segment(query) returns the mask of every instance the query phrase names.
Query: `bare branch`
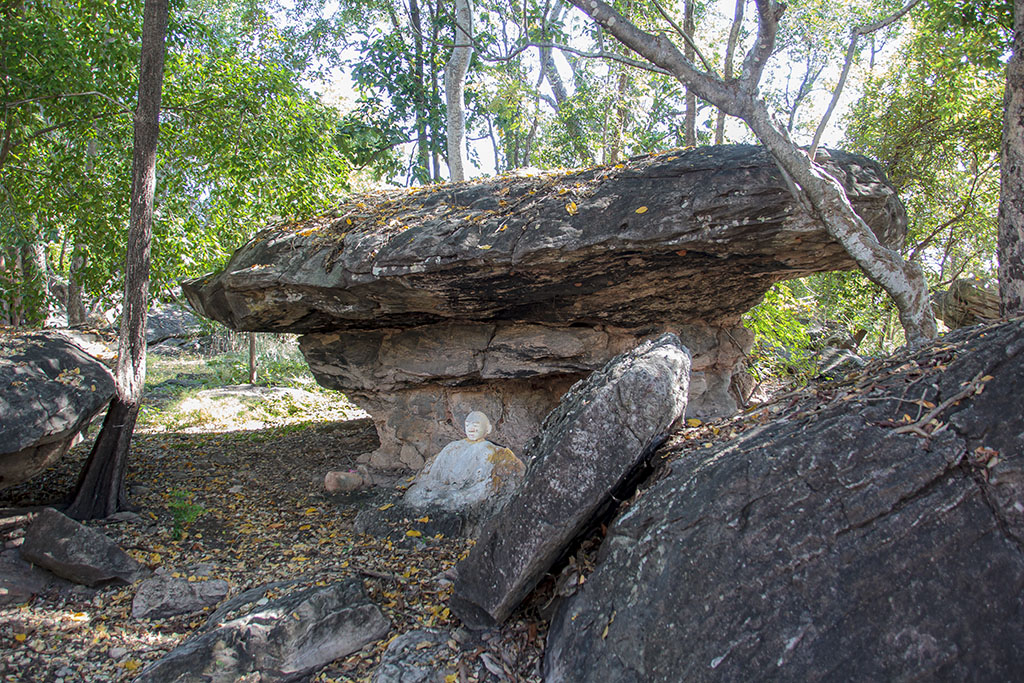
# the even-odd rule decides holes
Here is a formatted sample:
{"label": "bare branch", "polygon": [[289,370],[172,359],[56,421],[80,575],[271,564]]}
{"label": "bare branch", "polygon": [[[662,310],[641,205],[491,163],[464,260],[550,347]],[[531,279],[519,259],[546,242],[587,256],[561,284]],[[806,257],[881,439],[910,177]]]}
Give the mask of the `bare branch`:
{"label": "bare branch", "polygon": [[650,0],[662,16],[670,25],[684,40],[700,59],[705,69],[709,73],[715,73],[713,68],[700,50],[692,36],[678,24],[657,0]]}
{"label": "bare branch", "polygon": [[89,91],[77,93],[65,93],[42,96],[3,103],[3,108],[6,109],[21,105],[45,100],[92,96],[99,97],[115,105],[124,112],[131,112],[130,108],[103,93],[96,91]]}
{"label": "bare branch", "polygon": [[581,50],[565,45],[552,42],[543,42],[536,41],[523,43],[505,56],[483,55],[478,55],[483,61],[494,62],[506,62],[512,60],[527,49],[531,47],[553,49],[587,58],[607,59],[625,64],[632,67],[666,75],[672,75],[670,71],[657,67],[649,62],[632,59],[618,54],[605,51],[590,52]]}
{"label": "bare branch", "polygon": [[856,46],[859,38],[873,33],[894,23],[905,15],[918,4],[921,0],[909,0],[900,10],[874,23],[854,27],[851,32],[851,37],[842,72],[828,107],[818,125],[811,145],[808,152],[810,159],[814,158],[822,136],[837,105],[849,73],[856,50]]}
{"label": "bare branch", "polygon": [[744,61],[740,78],[743,88],[751,92],[755,92],[768,59],[774,50],[775,40],[778,28],[778,23],[787,5],[779,3],[774,0],[755,0],[758,13],[758,34],[754,43]]}

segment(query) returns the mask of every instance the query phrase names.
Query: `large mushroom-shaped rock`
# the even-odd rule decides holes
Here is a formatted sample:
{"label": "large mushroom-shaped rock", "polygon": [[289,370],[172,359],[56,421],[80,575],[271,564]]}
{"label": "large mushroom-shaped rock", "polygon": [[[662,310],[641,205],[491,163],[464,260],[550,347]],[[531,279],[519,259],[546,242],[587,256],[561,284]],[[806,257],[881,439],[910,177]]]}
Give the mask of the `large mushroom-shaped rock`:
{"label": "large mushroom-shaped rock", "polygon": [[[519,453],[570,385],[653,333],[673,331],[694,354],[689,409],[693,415],[724,414],[737,407],[729,392],[733,373],[752,341],[739,320],[777,280],[855,266],[847,253],[796,203],[776,165],[759,147],[719,146],[638,158],[615,166],[565,173],[518,176],[361,196],[316,219],[266,229],[237,251],[224,271],[183,285],[188,300],[198,311],[235,329],[305,333],[300,346],[319,382],[343,391],[375,417],[382,441],[374,464],[417,467],[458,435],[458,427],[470,410],[484,410],[495,421],[495,440]],[[825,165],[846,188],[854,207],[887,246],[899,245],[905,233],[905,211],[877,165],[866,158],[835,152]]]}
{"label": "large mushroom-shaped rock", "polygon": [[614,681],[1015,680],[1024,668],[1024,361],[1024,321],[954,333],[918,355],[895,360],[822,406],[816,398],[718,448],[701,448],[680,440],[670,474],[653,485],[611,526],[598,554],[598,566],[553,618],[546,649],[545,681]]}
{"label": "large mushroom-shaped rock", "polygon": [[104,409],[114,394],[114,380],[106,366],[58,333],[34,333],[22,335],[0,334],[0,490],[25,481],[39,474],[63,456],[85,426]]}
{"label": "large mushroom-shaped rock", "polygon": [[675,336],[668,333],[610,361],[606,366],[572,388],[545,421],[543,431],[528,445],[527,454],[531,462],[525,479],[497,516],[488,522],[467,558],[459,566],[451,603],[453,611],[471,628],[488,627],[505,620],[563,553],[566,547],[610,502],[610,496],[641,468],[660,435],[664,435],[685,411],[690,358]]}

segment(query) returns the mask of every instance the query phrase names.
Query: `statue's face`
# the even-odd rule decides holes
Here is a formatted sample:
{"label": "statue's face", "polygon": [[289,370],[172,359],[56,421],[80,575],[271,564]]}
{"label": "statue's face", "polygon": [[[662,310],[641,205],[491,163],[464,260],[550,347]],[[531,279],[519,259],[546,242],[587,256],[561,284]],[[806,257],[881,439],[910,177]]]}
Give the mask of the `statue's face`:
{"label": "statue's face", "polygon": [[465,432],[468,440],[475,441],[482,439],[486,436],[486,427],[483,421],[474,416],[467,418],[465,425]]}

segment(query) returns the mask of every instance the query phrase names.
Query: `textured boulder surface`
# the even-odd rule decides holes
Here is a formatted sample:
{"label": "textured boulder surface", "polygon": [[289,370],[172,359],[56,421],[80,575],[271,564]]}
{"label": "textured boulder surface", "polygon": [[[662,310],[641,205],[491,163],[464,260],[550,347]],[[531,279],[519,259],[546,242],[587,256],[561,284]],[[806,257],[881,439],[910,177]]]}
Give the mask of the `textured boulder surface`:
{"label": "textured boulder surface", "polygon": [[[854,264],[818,223],[799,210],[775,164],[756,146],[720,146],[634,159],[615,166],[567,173],[503,178],[362,196],[317,219],[267,229],[237,251],[224,271],[183,285],[188,301],[201,313],[236,329],[306,333],[301,346],[317,379],[326,386],[341,389],[376,418],[382,445],[373,464],[417,467],[458,435],[457,426],[470,410],[484,410],[495,422],[495,440],[518,453],[537,432],[541,421],[571,384],[651,334],[674,331],[693,352],[690,414],[719,415],[735,410],[730,381],[752,340],[738,321],[774,282],[815,272],[851,268]],[[901,244],[906,226],[904,209],[874,161],[835,151],[828,166],[846,187],[854,207],[888,246]]]}
{"label": "textured boulder surface", "polygon": [[95,586],[111,583],[129,584],[149,574],[149,570],[134,560],[115,543],[102,533],[71,519],[52,508],[44,508],[27,527],[24,542],[20,548],[23,558],[65,579],[88,586]]}
{"label": "textured boulder surface", "polygon": [[255,673],[253,680],[272,681],[302,680],[313,671],[338,658],[343,657],[386,635],[391,624],[368,599],[360,581],[350,580],[323,587],[310,588],[271,602],[247,614],[187,641],[145,669],[136,680],[140,682],[203,681],[225,682],[247,680]]}
{"label": "textured boulder surface", "polygon": [[114,394],[114,380],[106,366],[58,333],[35,333],[22,335],[0,334],[0,489],[26,481],[40,473],[63,456],[85,426],[103,410]]}
{"label": "textured boulder surface", "polygon": [[530,463],[525,480],[497,516],[487,523],[468,557],[459,564],[451,608],[469,627],[487,627],[504,620],[533,588],[567,546],[607,504],[611,493],[642,465],[652,445],[685,411],[690,358],[675,336],[666,334],[614,359],[568,392],[557,409],[546,418],[541,434],[526,448]]}
{"label": "textured boulder surface", "polygon": [[230,584],[221,579],[190,581],[185,578],[160,573],[140,583],[133,598],[132,607],[132,617],[139,619],[158,619],[181,614],[192,613],[217,604],[230,592]]}
{"label": "textured boulder surface", "polygon": [[1024,665],[1024,321],[951,333],[926,350],[896,359],[838,390],[830,401],[803,403],[719,448],[675,447],[683,456],[608,529],[595,570],[553,618],[546,650],[546,681],[863,680],[1014,680]]}

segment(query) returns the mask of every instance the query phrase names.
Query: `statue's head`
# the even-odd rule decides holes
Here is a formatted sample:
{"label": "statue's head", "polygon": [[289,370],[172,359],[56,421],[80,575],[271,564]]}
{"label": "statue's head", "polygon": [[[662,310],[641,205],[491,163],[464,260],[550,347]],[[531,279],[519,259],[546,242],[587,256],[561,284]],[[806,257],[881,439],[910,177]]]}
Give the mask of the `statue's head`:
{"label": "statue's head", "polygon": [[465,432],[468,440],[472,442],[479,441],[487,437],[492,432],[492,426],[488,417],[483,413],[479,411],[470,412],[465,421]]}

